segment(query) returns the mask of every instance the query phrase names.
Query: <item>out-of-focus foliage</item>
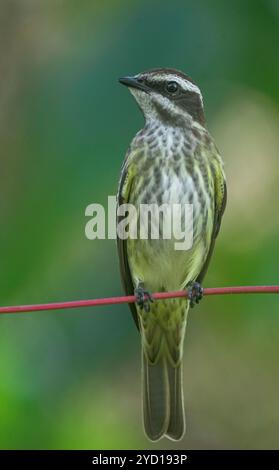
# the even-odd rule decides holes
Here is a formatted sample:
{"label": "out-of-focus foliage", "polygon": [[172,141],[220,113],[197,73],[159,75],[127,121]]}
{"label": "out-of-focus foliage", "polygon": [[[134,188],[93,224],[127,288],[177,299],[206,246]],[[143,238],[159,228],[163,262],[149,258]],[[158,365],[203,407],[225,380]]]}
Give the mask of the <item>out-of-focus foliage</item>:
{"label": "out-of-focus foliage", "polygon": [[[0,126],[1,162],[0,305],[118,295],[121,291],[114,241],[89,241],[84,237],[85,207],[92,202],[106,203],[107,195],[115,194],[122,159],[130,140],[143,121],[127,91],[116,84],[119,76],[158,66],[169,66],[182,69],[194,78],[203,90],[209,126],[225,159],[228,180],[229,202],[214,258],[206,280],[207,286],[278,283],[279,221],[277,206],[279,191],[279,68],[278,55],[279,33],[279,5],[277,0],[194,1],[118,0],[90,1],[2,0],[0,6]],[[185,391],[188,429],[184,440],[177,444],[165,441],[152,445],[145,439],[141,427],[139,338],[126,306],[8,316],[0,318],[0,448],[10,448],[279,448],[279,374],[279,304],[276,296],[235,296],[205,299],[190,315],[185,346]]]}

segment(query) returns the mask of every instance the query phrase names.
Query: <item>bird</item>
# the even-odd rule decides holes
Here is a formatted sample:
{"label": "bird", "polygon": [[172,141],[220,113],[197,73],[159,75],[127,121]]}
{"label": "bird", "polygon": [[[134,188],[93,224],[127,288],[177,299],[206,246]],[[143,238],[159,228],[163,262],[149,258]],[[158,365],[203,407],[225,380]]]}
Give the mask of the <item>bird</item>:
{"label": "bird", "polygon": [[[196,83],[186,73],[170,68],[157,68],[120,78],[119,82],[127,87],[135,99],[144,117],[144,125],[132,140],[122,165],[117,197],[117,210],[123,204],[131,204],[138,210],[141,204],[191,204],[193,208],[193,236],[190,250],[176,250],[172,239],[158,239],[118,236],[117,243],[122,283],[126,294],[136,296],[136,302],[129,305],[141,338],[142,356],[142,400],[143,420],[145,435],[153,442],[165,437],[175,441],[181,440],[185,432],[185,421],[183,387],[183,345],[189,308],[199,302],[202,296],[202,282],[210,261],[226,204],[227,192],[223,161],[206,125],[202,93]],[[152,292],[176,291],[184,290],[189,294],[182,298],[152,301]],[[123,219],[118,215],[118,222]]]}

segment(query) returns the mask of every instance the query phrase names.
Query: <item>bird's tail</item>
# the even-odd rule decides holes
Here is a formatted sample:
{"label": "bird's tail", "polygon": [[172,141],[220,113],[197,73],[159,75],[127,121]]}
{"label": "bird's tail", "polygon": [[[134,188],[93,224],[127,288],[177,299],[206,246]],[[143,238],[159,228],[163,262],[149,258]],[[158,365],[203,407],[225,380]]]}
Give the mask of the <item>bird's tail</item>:
{"label": "bird's tail", "polygon": [[178,440],[182,438],[185,430],[185,423],[183,397],[182,361],[181,357],[177,363],[173,363],[166,351],[166,342],[165,347],[161,349],[161,353],[154,364],[150,361],[143,348],[142,360],[143,386],[143,415],[145,432],[148,438],[155,441],[165,436],[173,440]]}

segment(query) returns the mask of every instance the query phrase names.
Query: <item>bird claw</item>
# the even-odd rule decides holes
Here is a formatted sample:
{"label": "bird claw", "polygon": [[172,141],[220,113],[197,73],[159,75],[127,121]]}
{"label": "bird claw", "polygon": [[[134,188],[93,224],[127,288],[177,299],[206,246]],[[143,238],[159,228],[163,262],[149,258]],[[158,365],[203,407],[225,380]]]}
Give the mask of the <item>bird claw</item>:
{"label": "bird claw", "polygon": [[199,303],[203,296],[203,289],[201,285],[197,282],[192,282],[188,284],[187,289],[187,296],[189,300],[190,304],[191,309],[192,308],[197,304]]}
{"label": "bird claw", "polygon": [[149,312],[150,310],[150,303],[153,303],[154,301],[151,294],[146,290],[142,287],[138,287],[134,290],[134,294],[136,298],[136,302],[140,309],[146,311],[144,312]]}

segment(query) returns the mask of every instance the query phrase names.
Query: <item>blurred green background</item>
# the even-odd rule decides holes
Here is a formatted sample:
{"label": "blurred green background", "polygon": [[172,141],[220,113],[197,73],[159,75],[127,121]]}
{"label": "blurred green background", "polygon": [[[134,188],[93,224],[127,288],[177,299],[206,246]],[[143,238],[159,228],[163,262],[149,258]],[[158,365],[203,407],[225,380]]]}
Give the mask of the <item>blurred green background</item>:
{"label": "blurred green background", "polygon": [[[203,90],[209,127],[225,160],[229,194],[229,202],[214,258],[205,282],[205,286],[216,286],[278,283],[278,249],[279,217],[277,207],[279,191],[279,0],[196,1],[116,0],[90,1],[0,0],[0,127],[1,159],[0,304],[5,305],[112,296],[122,294],[115,241],[89,241],[84,237],[85,207],[92,202],[106,203],[107,195],[115,194],[122,160],[130,140],[143,122],[132,98],[116,81],[119,76],[138,72],[150,67],[165,66],[180,68],[194,78]],[[183,442],[175,443],[165,440],[153,445],[144,437],[141,424],[140,378],[140,341],[127,306],[5,316],[0,317],[0,448],[5,449],[76,449],[275,448],[279,448],[279,299],[275,296],[251,296],[206,298],[190,315],[185,345],[185,395],[188,429]]]}

